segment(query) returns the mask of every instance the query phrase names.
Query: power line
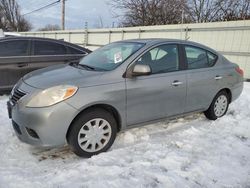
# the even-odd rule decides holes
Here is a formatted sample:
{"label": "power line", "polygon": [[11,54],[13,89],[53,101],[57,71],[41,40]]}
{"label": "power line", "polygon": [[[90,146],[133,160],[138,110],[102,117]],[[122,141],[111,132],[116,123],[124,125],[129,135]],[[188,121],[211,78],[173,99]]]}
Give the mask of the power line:
{"label": "power line", "polygon": [[[47,0],[45,1],[43,0],[41,3],[40,0],[30,0],[28,3],[29,7],[40,7],[47,4],[51,2],[51,0]],[[24,6],[26,5],[25,3]]]}
{"label": "power line", "polygon": [[38,11],[49,8],[59,3],[61,0],[58,0],[49,4],[39,8],[27,13],[26,13],[21,16],[24,16]]}

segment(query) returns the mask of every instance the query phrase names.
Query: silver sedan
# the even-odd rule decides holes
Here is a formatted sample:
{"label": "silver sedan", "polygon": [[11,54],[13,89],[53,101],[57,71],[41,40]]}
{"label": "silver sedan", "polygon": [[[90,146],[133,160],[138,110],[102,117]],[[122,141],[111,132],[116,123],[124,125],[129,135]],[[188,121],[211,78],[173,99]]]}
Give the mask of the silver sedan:
{"label": "silver sedan", "polygon": [[195,112],[203,112],[208,119],[215,120],[226,114],[229,104],[241,94],[243,87],[243,72],[238,65],[232,63],[216,51],[203,45],[192,42],[178,40],[158,39],[144,39],[140,40],[129,40],[112,43],[100,48],[84,58],[78,63],[71,63],[67,65],[59,65],[46,68],[29,73],[20,80],[13,89],[8,104],[8,110],[16,134],[20,140],[33,145],[54,147],[68,143],[70,147],[79,156],[89,157],[108,150],[114,142],[117,132],[135,126],[147,124],[167,118],[172,118]]}

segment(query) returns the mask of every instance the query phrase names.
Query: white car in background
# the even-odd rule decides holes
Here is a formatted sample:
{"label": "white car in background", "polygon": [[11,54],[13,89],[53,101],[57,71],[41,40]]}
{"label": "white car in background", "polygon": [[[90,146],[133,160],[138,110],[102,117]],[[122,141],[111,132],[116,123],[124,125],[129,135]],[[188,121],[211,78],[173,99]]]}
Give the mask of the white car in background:
{"label": "white car in background", "polygon": [[4,33],[2,29],[0,29],[0,38],[3,37],[4,37]]}
{"label": "white car in background", "polygon": [[0,28],[0,38],[12,36],[21,36],[21,34],[14,32],[3,32],[2,28],[1,30]]}

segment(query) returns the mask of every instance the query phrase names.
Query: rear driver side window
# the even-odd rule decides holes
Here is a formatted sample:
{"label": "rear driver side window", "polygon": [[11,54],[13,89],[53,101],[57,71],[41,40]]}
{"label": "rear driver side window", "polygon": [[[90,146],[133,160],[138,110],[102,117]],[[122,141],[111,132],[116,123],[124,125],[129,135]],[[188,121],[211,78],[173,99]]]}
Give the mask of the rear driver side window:
{"label": "rear driver side window", "polygon": [[67,51],[65,46],[60,44],[51,42],[43,41],[34,41],[34,55],[62,55],[67,54]]}
{"label": "rear driver side window", "polygon": [[187,56],[188,69],[195,69],[211,67],[214,65],[217,58],[217,56],[207,51],[200,48],[195,47],[191,46],[185,46],[186,58]]}

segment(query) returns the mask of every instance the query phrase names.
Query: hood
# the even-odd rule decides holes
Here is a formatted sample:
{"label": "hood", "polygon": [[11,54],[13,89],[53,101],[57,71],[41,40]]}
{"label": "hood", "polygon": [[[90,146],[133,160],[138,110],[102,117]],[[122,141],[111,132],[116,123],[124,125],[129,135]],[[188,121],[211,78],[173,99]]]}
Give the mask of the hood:
{"label": "hood", "polygon": [[23,81],[27,84],[33,87],[39,88],[40,89],[44,89],[55,86],[60,85],[74,85],[80,87],[84,87],[91,86],[97,83],[100,78],[101,75],[105,73],[101,72],[95,71],[90,71],[73,67],[69,65],[55,65],[57,66],[53,66],[42,69],[37,70],[30,73],[29,73],[23,77]]}

